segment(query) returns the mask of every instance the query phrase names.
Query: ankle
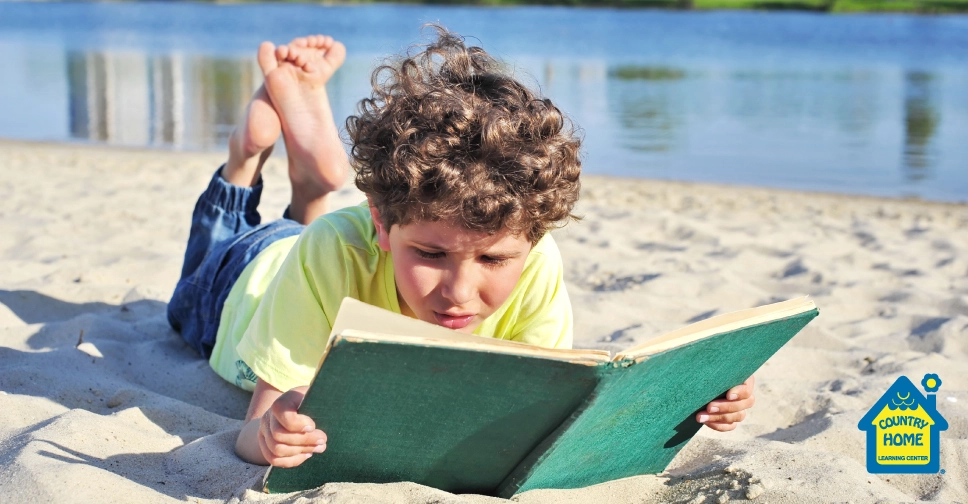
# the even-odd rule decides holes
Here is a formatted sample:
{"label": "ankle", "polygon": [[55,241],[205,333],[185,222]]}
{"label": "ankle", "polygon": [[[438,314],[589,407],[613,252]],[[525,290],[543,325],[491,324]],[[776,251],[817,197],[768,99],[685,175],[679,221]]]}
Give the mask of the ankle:
{"label": "ankle", "polygon": [[314,192],[308,193],[299,191],[293,188],[291,201],[289,208],[289,218],[302,224],[307,225],[320,216],[328,212],[329,192]]}
{"label": "ankle", "polygon": [[272,147],[251,153],[247,152],[241,145],[241,139],[237,134],[237,128],[229,138],[229,156],[220,173],[221,177],[231,184],[242,187],[251,187],[259,183],[262,166],[271,153]]}

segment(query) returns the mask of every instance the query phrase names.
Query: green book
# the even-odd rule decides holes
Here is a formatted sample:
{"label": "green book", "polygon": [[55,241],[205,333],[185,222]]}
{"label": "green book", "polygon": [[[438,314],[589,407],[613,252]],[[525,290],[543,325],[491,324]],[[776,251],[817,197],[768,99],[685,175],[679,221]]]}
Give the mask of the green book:
{"label": "green book", "polygon": [[605,351],[547,349],[460,333],[393,313],[348,298],[343,301],[326,350],[299,411],[311,417],[328,436],[327,450],[294,468],[269,468],[262,489],[271,493],[305,490],[331,482],[391,482],[410,481],[452,492],[509,497],[519,492],[543,488],[578,488],[628,476],[661,472],[702,425],[693,418],[706,404],[753,374],[763,363],[819,313],[812,300],[802,298],[712,317],[611,356]]}

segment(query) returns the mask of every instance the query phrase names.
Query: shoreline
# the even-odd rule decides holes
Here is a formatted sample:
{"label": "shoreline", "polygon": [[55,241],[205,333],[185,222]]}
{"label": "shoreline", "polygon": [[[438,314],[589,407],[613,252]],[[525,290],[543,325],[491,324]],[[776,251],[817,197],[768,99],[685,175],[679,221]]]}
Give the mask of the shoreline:
{"label": "shoreline", "polygon": [[[968,501],[968,343],[968,205],[682,182],[586,176],[577,212],[585,218],[553,233],[565,264],[565,281],[575,314],[575,347],[608,350],[624,349],[704,317],[809,294],[821,314],[756,372],[756,405],[738,429],[724,434],[702,429],[662,474],[631,477],[582,489],[529,491],[514,498],[520,503],[667,502],[698,504],[739,500],[788,503],[827,501]],[[250,396],[220,379],[168,326],[165,310],[181,266],[192,206],[224,155],[0,140],[0,163],[6,175],[0,185],[0,457],[0,490],[28,501],[113,502],[291,502],[302,497],[336,503],[495,503],[508,501],[477,495],[455,495],[412,484],[332,484],[298,494],[266,495],[256,489],[265,469],[241,462],[232,451]],[[950,428],[940,433],[941,474],[869,474],[864,433],[857,424],[900,375],[919,383],[924,373],[936,373],[943,381],[936,404]],[[267,221],[281,214],[290,196],[284,160],[271,159],[264,172],[265,188],[260,210]],[[349,187],[334,194],[333,208],[358,203],[363,195]],[[77,348],[80,333],[103,357],[95,357]]]}
{"label": "shoreline", "polygon": [[[968,208],[968,195],[964,201],[956,201],[925,199],[915,196],[896,197],[857,193],[802,189],[768,186],[709,182],[603,174],[582,174],[582,178],[624,181],[635,183],[643,182],[674,185],[684,188],[691,186],[754,191],[761,190],[781,193],[811,195],[819,197],[845,198],[851,200],[865,200],[873,202],[898,202]],[[55,141],[10,139],[0,137],[0,148],[23,146],[47,147],[56,149],[63,148],[73,148],[85,150],[99,150],[127,152],[145,155],[155,153],[170,155],[218,159],[226,157],[222,151],[200,150],[182,150],[161,146],[155,147],[96,144],[88,141],[69,142]],[[277,162],[284,162],[284,148],[280,145],[274,150],[269,159]],[[352,180],[347,185],[352,187]]]}

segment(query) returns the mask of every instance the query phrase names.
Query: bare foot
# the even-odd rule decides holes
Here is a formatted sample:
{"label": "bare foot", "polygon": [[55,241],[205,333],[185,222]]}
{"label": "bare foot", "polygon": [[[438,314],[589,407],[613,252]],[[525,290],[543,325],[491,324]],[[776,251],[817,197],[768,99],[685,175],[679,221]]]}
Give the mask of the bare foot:
{"label": "bare foot", "polygon": [[281,133],[281,125],[280,120],[270,101],[264,85],[257,90],[247,108],[243,120],[233,131],[229,139],[229,159],[223,168],[221,174],[226,181],[238,186],[251,187],[258,182],[262,166],[270,154]]}
{"label": "bare foot", "polygon": [[289,175],[294,189],[289,213],[294,220],[307,223],[326,211],[326,195],[342,186],[347,177],[349,165],[332,113],[325,85],[345,59],[345,46],[328,36],[314,35],[295,39],[289,44],[276,48],[269,42],[262,43],[259,50],[259,62],[265,75],[265,87],[279,118],[289,158]]}

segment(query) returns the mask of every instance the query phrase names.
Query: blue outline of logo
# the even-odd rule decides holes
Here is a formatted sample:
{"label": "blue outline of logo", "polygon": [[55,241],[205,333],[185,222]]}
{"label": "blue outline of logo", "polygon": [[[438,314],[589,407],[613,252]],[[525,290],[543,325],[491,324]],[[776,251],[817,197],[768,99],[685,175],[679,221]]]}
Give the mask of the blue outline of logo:
{"label": "blue outline of logo", "polygon": [[[941,385],[941,381],[937,374],[926,374],[921,382],[928,395],[924,396],[906,376],[900,376],[858,423],[858,429],[867,432],[867,469],[869,473],[913,474],[929,474],[938,473],[940,469],[939,448],[939,432],[948,428],[947,422],[937,410],[935,393]],[[883,425],[878,425],[877,419],[886,410],[895,414],[894,418],[902,418],[904,422],[903,426],[908,427],[907,420],[911,421],[910,426],[923,430],[928,427],[928,462],[919,464],[883,463],[878,462],[878,448],[889,446],[878,441],[887,441],[892,436],[884,432]],[[912,439],[896,433],[895,438],[910,442]],[[923,434],[919,432],[917,439],[923,439]],[[926,415],[931,421],[923,420]],[[922,413],[917,411],[923,407]]]}

